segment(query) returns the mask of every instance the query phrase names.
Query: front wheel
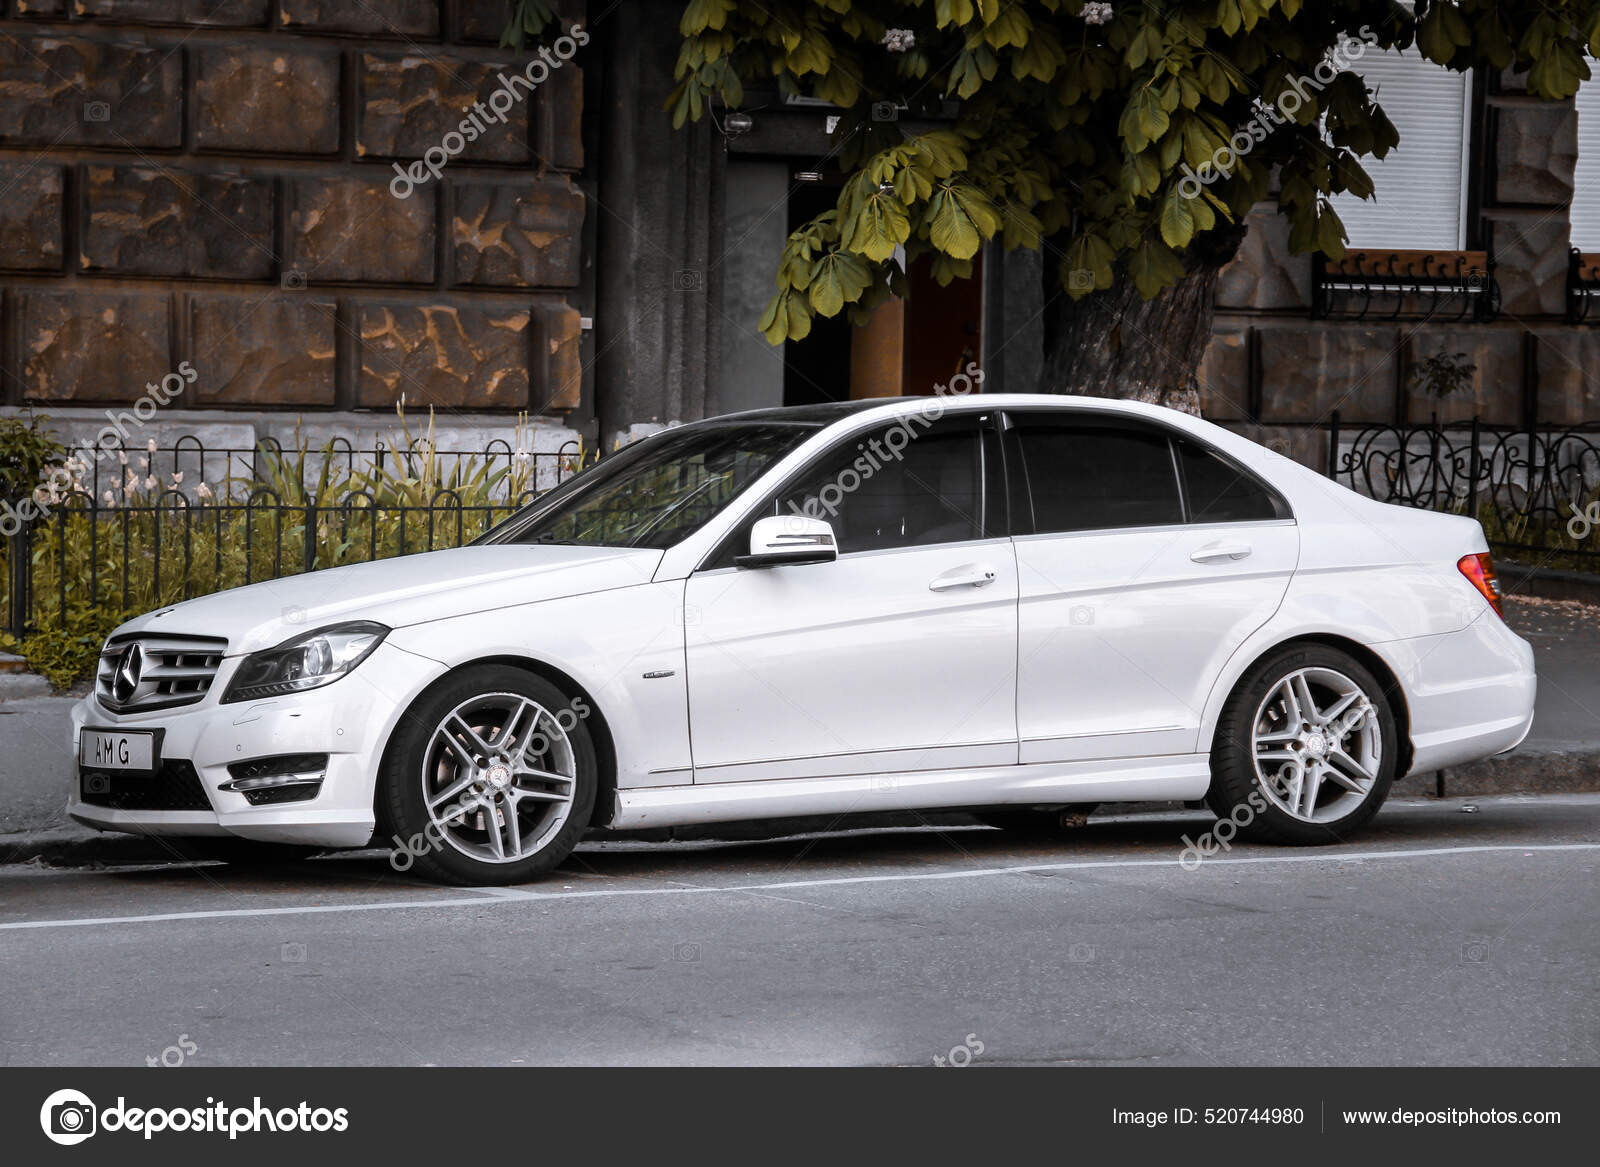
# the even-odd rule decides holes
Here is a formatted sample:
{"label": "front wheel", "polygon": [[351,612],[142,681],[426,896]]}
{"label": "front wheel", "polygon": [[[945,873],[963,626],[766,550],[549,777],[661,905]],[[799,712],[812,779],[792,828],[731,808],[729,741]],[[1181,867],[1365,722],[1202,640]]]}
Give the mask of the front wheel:
{"label": "front wheel", "polygon": [[585,720],[591,708],[537,676],[509,666],[474,666],[445,680],[420,698],[402,720],[385,755],[379,789],[396,834],[388,840],[392,866],[454,884],[495,885],[521,882],[553,869],[570,854],[588,824],[598,788],[598,759]]}
{"label": "front wheel", "polygon": [[1263,842],[1305,844],[1338,842],[1371,820],[1383,802],[1394,778],[1399,749],[1395,717],[1381,685],[1362,663],[1344,651],[1325,645],[1294,645],[1260,662],[1241,682],[1223,709],[1211,755],[1212,780],[1206,801],[1218,818],[1232,820],[1239,836]]}

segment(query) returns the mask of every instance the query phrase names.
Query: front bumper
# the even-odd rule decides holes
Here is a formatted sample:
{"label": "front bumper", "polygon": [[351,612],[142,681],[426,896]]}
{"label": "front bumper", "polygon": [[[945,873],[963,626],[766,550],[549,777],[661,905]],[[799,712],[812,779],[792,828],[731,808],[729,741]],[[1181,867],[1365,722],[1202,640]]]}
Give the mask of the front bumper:
{"label": "front bumper", "polygon": [[[384,643],[348,677],[307,693],[257,702],[218,704],[238,659],[226,659],[205,701],[192,706],[119,716],[104,709],[90,696],[77,704],[72,711],[72,747],[75,760],[82,728],[162,729],[161,757],[191,762],[210,807],[204,810],[116,809],[84,802],[80,781],[74,777],[67,808],[72,819],[98,829],[159,836],[237,836],[260,841],[324,847],[360,847],[370,840],[374,830],[373,795],[382,752],[392,728],[413,697],[443,670],[440,664]],[[289,754],[328,754],[325,776],[315,798],[301,802],[253,807],[244,794],[218,789],[233,779],[229,764]]]}

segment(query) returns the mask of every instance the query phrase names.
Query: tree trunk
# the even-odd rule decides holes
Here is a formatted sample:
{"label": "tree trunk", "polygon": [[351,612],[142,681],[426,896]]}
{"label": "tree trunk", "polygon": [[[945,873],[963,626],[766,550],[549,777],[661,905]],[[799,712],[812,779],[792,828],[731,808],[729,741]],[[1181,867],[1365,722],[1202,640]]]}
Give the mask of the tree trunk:
{"label": "tree trunk", "polygon": [[1154,300],[1145,301],[1129,278],[1119,277],[1112,287],[1075,300],[1059,293],[1050,327],[1042,391],[1142,401],[1200,414],[1200,397],[1197,370],[1211,339],[1215,285],[1220,270],[1234,255],[1243,236],[1242,231],[1223,234],[1205,254],[1192,257],[1186,278]]}

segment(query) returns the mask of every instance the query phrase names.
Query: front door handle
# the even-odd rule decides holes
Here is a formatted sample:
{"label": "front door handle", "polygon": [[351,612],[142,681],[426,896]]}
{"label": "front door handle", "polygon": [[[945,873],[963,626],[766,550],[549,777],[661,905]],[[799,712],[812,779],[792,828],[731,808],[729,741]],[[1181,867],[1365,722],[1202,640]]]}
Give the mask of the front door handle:
{"label": "front door handle", "polygon": [[1234,561],[1242,560],[1250,555],[1253,549],[1249,544],[1241,542],[1217,542],[1202,547],[1194,551],[1189,558],[1196,563],[1207,563],[1225,560]]}
{"label": "front door handle", "polygon": [[953,569],[934,578],[928,585],[930,591],[942,591],[962,587],[983,587],[995,581],[996,573],[991,567],[981,564],[967,564]]}

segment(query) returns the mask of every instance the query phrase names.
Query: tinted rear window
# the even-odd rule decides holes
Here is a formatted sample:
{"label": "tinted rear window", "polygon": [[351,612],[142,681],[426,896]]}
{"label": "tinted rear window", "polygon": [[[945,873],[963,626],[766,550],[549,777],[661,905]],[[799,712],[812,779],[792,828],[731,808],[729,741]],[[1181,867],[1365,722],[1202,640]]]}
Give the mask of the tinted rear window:
{"label": "tinted rear window", "polygon": [[1153,428],[1085,419],[1061,419],[1024,415],[1017,418],[1018,438],[1031,494],[1036,532],[1043,533],[1179,524],[1184,521],[1176,471],[1167,435]]}
{"label": "tinted rear window", "polygon": [[1218,523],[1272,520],[1283,516],[1279,501],[1257,481],[1211,450],[1189,439],[1178,439],[1179,456],[1190,513],[1190,521],[1196,523]]}

